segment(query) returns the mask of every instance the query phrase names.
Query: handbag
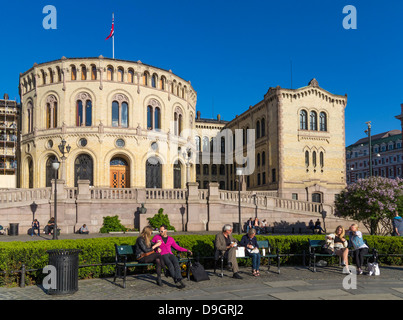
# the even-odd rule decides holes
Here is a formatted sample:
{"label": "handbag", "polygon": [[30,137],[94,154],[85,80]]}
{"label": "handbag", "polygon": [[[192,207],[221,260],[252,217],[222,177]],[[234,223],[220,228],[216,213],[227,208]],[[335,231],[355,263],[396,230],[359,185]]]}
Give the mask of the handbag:
{"label": "handbag", "polygon": [[190,271],[192,274],[193,280],[197,282],[201,281],[210,280],[210,279],[207,273],[204,268],[200,263],[196,261],[191,265],[190,266]]}
{"label": "handbag", "polygon": [[375,262],[373,263],[368,262],[368,266],[367,266],[369,274],[369,276],[373,275],[378,276],[380,275],[380,269],[378,263]]}
{"label": "handbag", "polygon": [[140,256],[137,260],[139,260],[152,254],[156,252],[153,251],[148,251],[150,252],[141,253]]}

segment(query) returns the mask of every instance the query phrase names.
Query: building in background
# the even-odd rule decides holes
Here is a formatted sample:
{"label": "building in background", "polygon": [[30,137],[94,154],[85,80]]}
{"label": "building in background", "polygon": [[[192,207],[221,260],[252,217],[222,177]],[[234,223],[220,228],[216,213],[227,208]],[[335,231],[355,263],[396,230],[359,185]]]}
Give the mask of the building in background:
{"label": "building in background", "polygon": [[[21,129],[21,162],[20,179],[22,188],[39,188],[50,187],[55,174],[52,170],[52,162],[57,158],[61,163],[59,170],[59,179],[65,182],[68,187],[78,187],[78,180],[87,180],[93,187],[175,189],[186,188],[187,170],[192,181],[195,181],[195,164],[187,162],[179,148],[188,148],[188,142],[194,143],[195,112],[197,95],[190,83],[169,71],[145,64],[126,60],[110,59],[100,56],[96,58],[65,58],[36,65],[20,75],[20,90],[22,114]],[[67,153],[62,155],[59,146],[63,140],[69,148]]]}
{"label": "building in background", "polygon": [[[196,181],[199,185],[199,189],[208,189],[209,182],[215,182],[219,184],[219,188],[223,190],[228,189],[228,185],[225,161],[223,154],[220,158],[220,163],[214,163],[213,154],[215,140],[224,127],[229,122],[227,121],[221,120],[221,116],[217,114],[217,119],[213,119],[201,118],[201,113],[197,110],[196,125],[196,133],[195,142],[197,157],[198,161],[196,165]],[[203,153],[209,153],[208,157],[208,161],[203,161]],[[220,152],[223,153],[224,148],[220,148]]]}
{"label": "building in background", "polygon": [[18,151],[19,149],[18,140],[18,136],[20,113],[19,106],[15,100],[9,100],[8,94],[4,94],[3,99],[0,99],[0,188],[17,188],[17,175],[19,155]]}
{"label": "building in background", "polygon": [[[372,156],[372,168],[373,176],[378,176],[390,178],[402,177],[403,160],[402,151],[402,132],[398,129],[371,136]],[[369,145],[369,138],[366,137],[347,147],[346,150],[347,176],[347,184],[353,183],[360,179],[370,178]]]}

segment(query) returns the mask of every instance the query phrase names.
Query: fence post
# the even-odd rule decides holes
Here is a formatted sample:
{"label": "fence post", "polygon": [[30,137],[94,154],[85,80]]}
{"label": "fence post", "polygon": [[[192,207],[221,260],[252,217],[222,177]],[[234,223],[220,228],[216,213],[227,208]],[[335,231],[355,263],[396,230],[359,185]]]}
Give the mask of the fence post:
{"label": "fence post", "polygon": [[22,264],[21,272],[20,287],[21,288],[25,288],[25,264]]}

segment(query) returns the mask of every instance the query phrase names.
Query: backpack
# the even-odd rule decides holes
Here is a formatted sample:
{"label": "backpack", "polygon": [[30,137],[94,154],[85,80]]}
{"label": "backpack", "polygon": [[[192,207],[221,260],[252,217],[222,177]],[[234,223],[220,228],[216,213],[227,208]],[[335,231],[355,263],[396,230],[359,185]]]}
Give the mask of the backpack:
{"label": "backpack", "polygon": [[193,278],[193,280],[197,282],[206,280],[210,280],[210,279],[207,273],[204,268],[200,263],[196,261],[190,266],[190,270],[192,274]]}

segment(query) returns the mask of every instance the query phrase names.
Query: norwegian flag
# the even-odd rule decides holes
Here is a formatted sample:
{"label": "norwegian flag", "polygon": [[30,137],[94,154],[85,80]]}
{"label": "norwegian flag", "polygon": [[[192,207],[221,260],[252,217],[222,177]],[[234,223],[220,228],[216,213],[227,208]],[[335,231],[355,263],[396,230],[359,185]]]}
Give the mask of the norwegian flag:
{"label": "norwegian flag", "polygon": [[114,36],[114,14],[112,17],[112,24],[111,31],[109,35],[105,40],[108,40],[109,38]]}

